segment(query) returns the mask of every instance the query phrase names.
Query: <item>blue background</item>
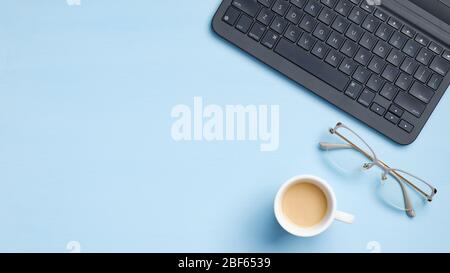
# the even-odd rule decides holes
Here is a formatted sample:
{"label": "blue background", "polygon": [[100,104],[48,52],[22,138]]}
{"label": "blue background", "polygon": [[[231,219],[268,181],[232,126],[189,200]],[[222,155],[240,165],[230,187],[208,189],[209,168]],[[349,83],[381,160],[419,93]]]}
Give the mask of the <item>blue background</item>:
{"label": "blue background", "polygon": [[[450,190],[448,186],[450,154],[448,119],[450,115],[450,96],[445,96],[416,142],[406,148],[397,145],[215,36],[210,29],[210,21],[220,1],[110,0],[81,0],[81,6],[69,6],[65,0],[4,0],[0,13],[0,251],[67,252],[67,242],[78,241],[83,252],[208,252],[250,251],[263,252],[368,252],[367,242],[378,241],[383,252],[450,251]],[[316,144],[337,121],[343,121],[366,138],[383,159],[430,181],[440,188],[436,200],[413,219],[382,204],[374,193],[377,170],[351,179],[338,173],[326,163]],[[205,104],[258,104],[280,105],[280,148],[274,152],[260,152],[258,142],[174,142],[169,131],[174,120],[170,115],[172,107],[179,104],[193,105],[193,96],[202,96]],[[335,190],[340,209],[352,212],[357,216],[354,226],[335,222],[325,234],[306,240],[285,234],[274,220],[272,204],[276,191],[283,182],[292,176],[305,173],[316,174],[329,181]]]}

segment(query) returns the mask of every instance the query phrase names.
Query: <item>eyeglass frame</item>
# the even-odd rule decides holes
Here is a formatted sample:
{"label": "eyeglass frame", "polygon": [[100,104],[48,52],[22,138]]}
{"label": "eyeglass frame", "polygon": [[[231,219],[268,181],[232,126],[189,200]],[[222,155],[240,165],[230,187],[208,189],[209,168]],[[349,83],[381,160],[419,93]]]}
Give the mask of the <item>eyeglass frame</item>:
{"label": "eyeglass frame", "polygon": [[[340,149],[346,149],[348,148],[353,149],[360,153],[372,162],[370,163],[365,163],[362,167],[366,170],[370,170],[373,166],[377,166],[383,170],[382,177],[383,182],[387,179],[387,175],[391,175],[399,184],[401,188],[405,204],[406,214],[411,217],[415,217],[415,212],[404,184],[405,183],[412,187],[412,188],[426,198],[428,202],[432,202],[433,198],[437,192],[437,188],[420,178],[405,171],[398,169],[393,169],[383,161],[377,158],[376,154],[370,145],[359,135],[351,129],[339,121],[335,127],[330,129],[329,131],[332,135],[336,135],[346,142],[346,144],[337,144],[322,142],[319,143],[321,150]],[[349,131],[362,141],[369,149],[373,156],[372,156],[347,138],[338,132],[338,128],[343,128]],[[431,194],[428,194],[413,183],[400,174],[399,172],[406,174],[420,181],[431,188]]]}

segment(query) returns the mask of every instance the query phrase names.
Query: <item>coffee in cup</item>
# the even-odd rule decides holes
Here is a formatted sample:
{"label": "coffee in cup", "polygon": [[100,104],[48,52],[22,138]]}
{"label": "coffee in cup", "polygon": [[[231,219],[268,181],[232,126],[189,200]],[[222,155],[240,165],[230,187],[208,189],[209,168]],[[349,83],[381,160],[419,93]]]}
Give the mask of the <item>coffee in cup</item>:
{"label": "coffee in cup", "polygon": [[283,214],[296,225],[306,228],[311,227],[319,223],[326,215],[328,208],[328,202],[325,194],[318,186],[306,180],[304,183],[300,183],[294,184],[287,188],[282,199],[282,206]]}

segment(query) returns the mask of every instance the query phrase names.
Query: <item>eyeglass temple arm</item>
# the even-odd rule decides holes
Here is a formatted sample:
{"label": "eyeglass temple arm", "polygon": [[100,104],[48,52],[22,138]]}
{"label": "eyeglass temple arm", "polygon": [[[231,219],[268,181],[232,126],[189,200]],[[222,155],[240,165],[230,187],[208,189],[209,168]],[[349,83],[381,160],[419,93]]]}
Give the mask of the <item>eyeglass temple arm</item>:
{"label": "eyeglass temple arm", "polygon": [[409,217],[415,217],[416,215],[410,199],[408,194],[407,193],[405,186],[401,181],[400,178],[395,175],[394,177],[401,188],[403,196],[405,209],[406,213]]}
{"label": "eyeglass temple arm", "polygon": [[320,149],[325,150],[329,150],[346,149],[354,149],[354,147],[352,145],[348,144],[339,144],[323,142],[320,142],[319,145]]}

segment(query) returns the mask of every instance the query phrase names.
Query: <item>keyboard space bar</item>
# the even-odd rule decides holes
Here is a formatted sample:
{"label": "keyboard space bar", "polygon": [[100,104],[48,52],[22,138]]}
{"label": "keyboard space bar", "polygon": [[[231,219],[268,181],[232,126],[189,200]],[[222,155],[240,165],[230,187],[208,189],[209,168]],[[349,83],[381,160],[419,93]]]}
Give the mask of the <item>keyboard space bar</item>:
{"label": "keyboard space bar", "polygon": [[283,38],[280,41],[275,49],[278,54],[285,58],[332,86],[343,92],[349,80],[349,78],[342,73],[341,73],[312,55],[296,45]]}

